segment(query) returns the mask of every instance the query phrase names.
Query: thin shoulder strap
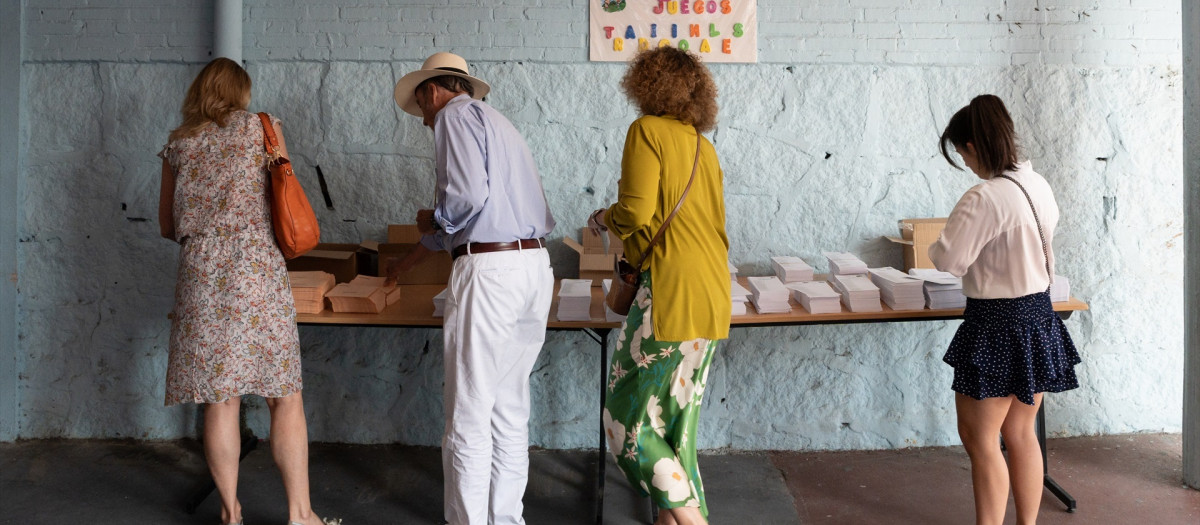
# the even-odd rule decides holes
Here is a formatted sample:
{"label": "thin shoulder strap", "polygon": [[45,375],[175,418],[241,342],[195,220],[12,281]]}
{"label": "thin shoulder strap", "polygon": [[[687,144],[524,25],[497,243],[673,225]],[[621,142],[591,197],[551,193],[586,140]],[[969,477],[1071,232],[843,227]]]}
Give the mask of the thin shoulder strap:
{"label": "thin shoulder strap", "polygon": [[640,273],[655,244],[660,240],[664,232],[680,209],[690,190],[694,181],[698,166],[700,156],[702,140],[702,135],[696,129],[697,141],[695,159],[689,181],[684,191],[676,205],[670,214],[664,221],[641,256],[638,267]]}
{"label": "thin shoulder strap", "polygon": [[1046,271],[1052,284],[1054,277],[1050,270],[1049,261],[1049,250],[1037,212],[1032,200],[1029,194],[1023,186],[1013,178],[1003,174],[997,176],[1008,180],[1017,185],[1017,186],[1025,196],[1033,213],[1037,227],[1043,250]]}

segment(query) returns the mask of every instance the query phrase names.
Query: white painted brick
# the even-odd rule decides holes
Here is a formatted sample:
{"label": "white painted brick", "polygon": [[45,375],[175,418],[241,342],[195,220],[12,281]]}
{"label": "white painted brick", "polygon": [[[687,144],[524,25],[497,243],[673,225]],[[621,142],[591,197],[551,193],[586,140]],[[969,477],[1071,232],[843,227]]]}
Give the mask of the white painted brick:
{"label": "white painted brick", "polygon": [[342,7],[339,11],[340,18],[344,20],[380,20],[384,21],[398,18],[400,10],[396,8],[380,7]]}
{"label": "white painted brick", "polygon": [[1177,39],[1147,39],[1141,47],[1142,52],[1157,53],[1181,53],[1181,42]]}
{"label": "white painted brick", "polygon": [[864,9],[846,8],[816,7],[804,7],[800,9],[802,20],[811,22],[816,21],[840,22],[853,21],[864,21]]}
{"label": "white painted brick", "polygon": [[432,20],[439,20],[462,21],[471,20],[477,21],[493,19],[492,9],[486,8],[448,7],[446,8],[437,8],[432,10]]}
{"label": "white painted brick", "polygon": [[1020,52],[1011,54],[1011,64],[1017,66],[1023,65],[1038,64],[1042,64],[1042,53],[1037,53]]}
{"label": "white painted brick", "polygon": [[337,20],[339,17],[340,10],[334,6],[307,6],[306,11],[305,20]]}
{"label": "white painted brick", "polygon": [[[928,35],[923,31],[915,30],[908,32],[902,31],[900,24],[893,22],[862,22],[853,24],[853,33],[857,36],[861,37],[880,38],[913,37],[918,38],[937,35]],[[847,36],[832,33],[828,31],[824,31],[824,36]],[[822,25],[823,29],[831,24]]]}
{"label": "white painted brick", "polygon": [[492,15],[493,19],[498,21],[503,20],[527,20],[523,8],[511,7],[504,7],[502,8],[494,8],[492,11]]}
{"label": "white painted brick", "polygon": [[540,8],[530,8],[525,10],[525,14],[529,20],[535,20],[546,21],[550,20],[567,22],[584,18],[586,18],[586,13],[583,9],[551,7],[544,7]]}
{"label": "white painted brick", "polygon": [[[906,22],[897,24],[901,31],[901,35],[905,37],[926,38],[938,38],[948,36],[948,30],[952,25],[944,23],[936,23]],[[952,24],[955,26],[961,25],[959,24]]]}

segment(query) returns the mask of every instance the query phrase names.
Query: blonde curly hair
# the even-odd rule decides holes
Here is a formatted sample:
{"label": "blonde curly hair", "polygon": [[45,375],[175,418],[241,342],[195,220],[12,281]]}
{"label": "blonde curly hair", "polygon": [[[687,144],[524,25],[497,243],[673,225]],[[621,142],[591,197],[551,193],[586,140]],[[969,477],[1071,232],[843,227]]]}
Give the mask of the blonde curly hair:
{"label": "blonde curly hair", "polygon": [[663,46],[642,51],[635,56],[621,82],[621,87],[631,101],[643,115],[672,116],[685,123],[691,124],[701,133],[715,128],[718,108],[716,100],[717,89],[708,70],[697,55],[671,46]]}

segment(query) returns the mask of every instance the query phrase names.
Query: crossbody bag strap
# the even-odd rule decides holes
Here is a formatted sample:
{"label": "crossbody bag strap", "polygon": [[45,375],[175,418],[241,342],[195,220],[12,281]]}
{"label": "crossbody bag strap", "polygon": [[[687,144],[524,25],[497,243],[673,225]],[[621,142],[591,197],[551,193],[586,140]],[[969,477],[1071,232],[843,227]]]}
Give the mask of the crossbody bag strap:
{"label": "crossbody bag strap", "polygon": [[697,129],[697,142],[695,159],[689,181],[681,197],[672,211],[658,230],[641,256],[637,271],[640,273],[655,244],[658,242],[669,225],[680,209],[690,190],[694,181],[697,172],[700,155],[702,140],[702,136]]}
{"label": "crossbody bag strap", "polygon": [[1032,200],[1029,194],[1023,186],[1013,178],[1006,175],[1001,174],[997,176],[1008,180],[1016,184],[1025,196],[1034,216],[1042,246],[1045,264],[1045,269],[1052,284],[1054,277],[1050,270],[1049,261],[1049,250],[1037,212]]}

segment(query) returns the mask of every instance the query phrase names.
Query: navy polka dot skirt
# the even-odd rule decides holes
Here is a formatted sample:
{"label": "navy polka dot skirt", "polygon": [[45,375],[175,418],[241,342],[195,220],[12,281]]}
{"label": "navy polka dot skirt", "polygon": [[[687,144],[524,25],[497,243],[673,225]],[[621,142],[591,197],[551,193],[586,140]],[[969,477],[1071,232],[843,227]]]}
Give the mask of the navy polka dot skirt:
{"label": "navy polka dot skirt", "polygon": [[954,368],[953,391],[977,399],[1015,395],[1021,402],[1032,405],[1034,394],[1042,392],[1061,392],[1079,387],[1073,367],[1081,361],[1063,322],[1053,310],[1048,291],[1011,299],[968,299],[964,315],[965,320],[956,333],[943,360]]}

